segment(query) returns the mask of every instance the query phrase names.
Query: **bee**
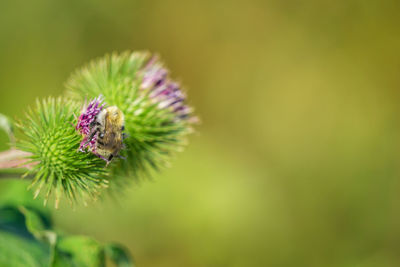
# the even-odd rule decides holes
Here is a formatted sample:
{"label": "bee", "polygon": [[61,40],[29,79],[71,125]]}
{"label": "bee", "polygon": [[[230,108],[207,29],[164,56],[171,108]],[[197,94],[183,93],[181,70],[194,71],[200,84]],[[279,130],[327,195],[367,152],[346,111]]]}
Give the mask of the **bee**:
{"label": "bee", "polygon": [[114,157],[122,157],[118,154],[123,147],[124,149],[123,140],[125,138],[124,129],[124,115],[122,111],[115,106],[111,106],[104,109],[98,114],[93,126],[92,136],[98,135],[97,136],[94,153],[99,157],[106,161],[108,165]]}

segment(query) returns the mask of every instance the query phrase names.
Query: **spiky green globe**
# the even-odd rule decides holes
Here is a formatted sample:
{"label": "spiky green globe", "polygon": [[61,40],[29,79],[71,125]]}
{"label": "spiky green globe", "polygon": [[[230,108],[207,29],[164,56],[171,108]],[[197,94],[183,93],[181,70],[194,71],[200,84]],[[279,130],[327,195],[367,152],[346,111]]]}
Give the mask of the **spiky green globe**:
{"label": "spiky green globe", "polygon": [[26,174],[34,177],[31,186],[35,188],[35,198],[42,191],[45,196],[45,203],[53,191],[55,192],[56,202],[56,207],[62,194],[67,196],[71,200],[85,202],[88,197],[95,198],[108,183],[108,172],[104,167],[104,162],[98,158],[91,154],[78,152],[77,149],[81,140],[81,136],[76,132],[73,125],[76,121],[75,115],[79,110],[79,104],[72,101],[61,98],[48,98],[47,100],[37,101],[36,106],[28,110],[25,119],[19,122],[18,126],[22,134],[17,143],[18,148],[31,153],[29,157],[32,167]]}

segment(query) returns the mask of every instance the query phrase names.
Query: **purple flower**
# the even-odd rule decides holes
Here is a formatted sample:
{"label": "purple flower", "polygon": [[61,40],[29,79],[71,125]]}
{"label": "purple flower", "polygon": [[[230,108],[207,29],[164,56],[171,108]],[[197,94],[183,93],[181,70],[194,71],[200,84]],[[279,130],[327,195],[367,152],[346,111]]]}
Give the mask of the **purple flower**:
{"label": "purple flower", "polygon": [[90,152],[96,153],[96,144],[98,136],[98,132],[96,132],[93,126],[98,115],[104,107],[106,103],[103,103],[103,98],[100,94],[100,96],[91,101],[86,107],[86,102],[78,119],[78,122],[75,128],[83,137],[83,138],[80,144],[79,150],[83,152],[88,147]]}
{"label": "purple flower", "polygon": [[167,69],[158,61],[158,56],[153,56],[143,69],[143,78],[142,80],[141,89],[147,91],[150,98],[154,103],[158,103],[158,108],[163,109],[167,109],[176,114],[176,120],[188,120],[189,122],[193,122],[197,120],[196,118],[191,116],[192,110],[186,103],[186,96],[181,89],[179,84],[169,78]]}

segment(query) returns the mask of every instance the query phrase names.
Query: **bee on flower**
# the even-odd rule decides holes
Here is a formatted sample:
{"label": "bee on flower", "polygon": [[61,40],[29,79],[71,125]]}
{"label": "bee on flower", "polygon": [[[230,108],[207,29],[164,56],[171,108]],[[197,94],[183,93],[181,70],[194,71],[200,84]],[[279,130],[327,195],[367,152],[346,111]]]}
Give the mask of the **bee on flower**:
{"label": "bee on flower", "polygon": [[100,96],[91,101],[87,106],[85,105],[78,119],[78,122],[75,128],[83,137],[79,147],[79,151],[84,152],[86,150],[106,161],[108,165],[114,157],[120,157],[119,153],[122,148],[124,148],[123,141],[125,137],[124,132],[124,115],[118,107],[114,106],[107,107],[101,95]]}

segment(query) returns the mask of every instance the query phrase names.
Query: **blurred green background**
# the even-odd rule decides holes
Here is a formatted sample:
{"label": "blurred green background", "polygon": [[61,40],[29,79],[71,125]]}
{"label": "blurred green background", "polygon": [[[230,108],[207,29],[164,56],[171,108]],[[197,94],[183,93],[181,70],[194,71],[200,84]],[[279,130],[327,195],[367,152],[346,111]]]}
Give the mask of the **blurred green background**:
{"label": "blurred green background", "polygon": [[[190,100],[202,121],[187,150],[174,160],[171,168],[148,181],[132,187],[119,200],[119,204],[110,201],[72,211],[68,206],[53,212],[57,227],[70,233],[91,235],[102,241],[118,241],[128,246],[140,266],[400,266],[400,197],[399,164],[400,28],[400,1],[317,1],[242,0],[228,1],[121,1],[78,0],[58,1],[45,0],[27,1],[0,1],[0,112],[13,117],[22,115],[26,107],[34,102],[35,98],[62,94],[64,83],[73,70],[92,59],[113,51],[134,50],[149,50],[160,54],[172,71],[172,75],[186,86]],[[6,149],[6,136],[0,132],[0,149]]]}

